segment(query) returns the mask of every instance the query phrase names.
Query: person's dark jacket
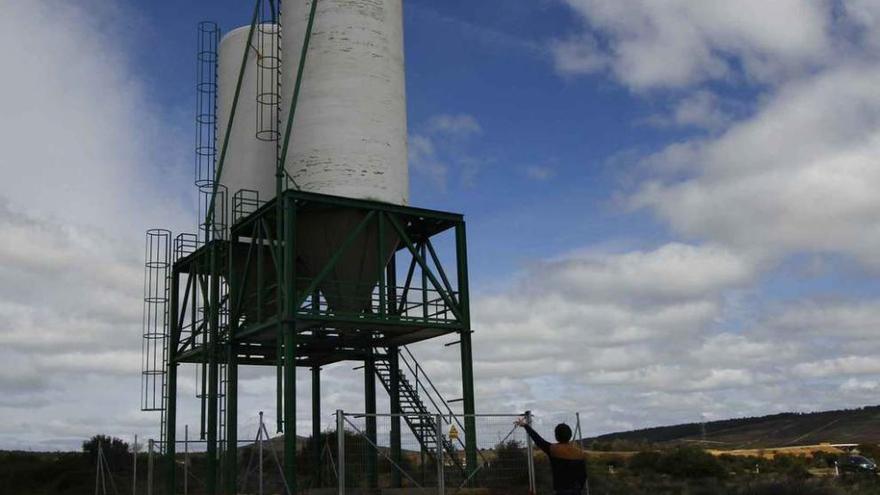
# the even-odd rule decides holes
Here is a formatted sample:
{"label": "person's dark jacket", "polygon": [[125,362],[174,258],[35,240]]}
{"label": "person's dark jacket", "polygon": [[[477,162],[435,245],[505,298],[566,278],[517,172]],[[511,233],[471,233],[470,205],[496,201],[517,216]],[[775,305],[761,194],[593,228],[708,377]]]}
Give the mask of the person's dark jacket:
{"label": "person's dark jacket", "polygon": [[552,444],[544,439],[534,430],[526,424],[524,428],[535,443],[550,459],[553,476],[553,487],[556,492],[573,490],[579,492],[584,488],[587,477],[585,457],[583,452],[570,443],[560,443]]}

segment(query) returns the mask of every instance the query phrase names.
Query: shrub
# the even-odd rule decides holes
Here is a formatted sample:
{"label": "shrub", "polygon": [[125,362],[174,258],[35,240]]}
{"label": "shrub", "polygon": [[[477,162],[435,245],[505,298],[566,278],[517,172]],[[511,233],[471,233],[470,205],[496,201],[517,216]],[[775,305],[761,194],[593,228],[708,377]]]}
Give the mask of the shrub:
{"label": "shrub", "polygon": [[660,458],[657,465],[658,472],[680,478],[727,478],[727,472],[717,458],[701,449],[694,447],[685,446],[674,449]]}
{"label": "shrub", "polygon": [[114,470],[127,468],[131,462],[129,454],[129,445],[121,439],[104,435],[95,435],[89,440],[83,443],[82,449],[91,464],[96,463],[98,452],[98,444],[100,443],[103,453],[108,465]]}

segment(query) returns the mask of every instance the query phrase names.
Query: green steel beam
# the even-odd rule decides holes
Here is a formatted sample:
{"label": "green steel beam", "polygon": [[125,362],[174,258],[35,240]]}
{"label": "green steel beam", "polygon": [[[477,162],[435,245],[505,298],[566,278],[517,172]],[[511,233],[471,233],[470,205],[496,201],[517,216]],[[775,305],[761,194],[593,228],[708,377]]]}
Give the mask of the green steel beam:
{"label": "green steel beam", "polygon": [[424,243],[440,275],[446,289],[453,300],[457,302],[455,293],[442,265],[442,264],[429,238],[426,238]]}
{"label": "green steel beam", "polygon": [[386,268],[387,306],[386,312],[388,316],[393,316],[398,313],[397,298],[397,259],[396,252],[393,252]]}
{"label": "green steel beam", "polygon": [[208,303],[209,324],[208,345],[208,370],[207,411],[207,459],[206,490],[208,495],[214,495],[218,493],[217,487],[218,475],[217,465],[218,429],[218,398],[219,374],[218,351],[217,347],[219,339],[219,278],[218,253],[219,245],[212,245],[210,288],[210,299]]}
{"label": "green steel beam", "polygon": [[284,226],[284,256],[283,260],[284,274],[284,285],[288,287],[287,296],[279,305],[284,307],[283,327],[284,338],[284,469],[289,495],[297,494],[296,461],[296,323],[293,318],[296,306],[296,292],[295,288],[296,280],[296,207],[294,199],[287,199],[285,206],[286,212]]}
{"label": "green steel beam", "polygon": [[226,495],[237,495],[238,453],[238,430],[237,426],[238,404],[238,362],[236,354],[237,343],[230,341],[227,347],[227,365],[226,412],[227,416],[226,421],[226,465],[225,469]]}
{"label": "green steel beam", "polygon": [[[352,208],[367,211],[374,210],[397,215],[408,222],[413,222],[413,227],[421,225],[427,228],[423,233],[432,236],[453,228],[455,224],[463,220],[463,216],[457,213],[398,205],[369,200],[342,197],[290,189],[283,192],[283,195],[294,197],[302,206],[300,210],[313,208],[330,207]],[[235,224],[231,229],[235,234],[246,235],[247,229],[252,228],[252,224],[263,218],[274,218],[278,208],[275,198],[269,200],[252,213]],[[206,251],[205,246],[195,253],[177,262],[183,263],[195,256],[201,251]]]}
{"label": "green steel beam", "polygon": [[335,207],[343,207],[371,211],[379,211],[390,214],[394,214],[413,219],[435,220],[439,222],[440,229],[435,234],[449,229],[465,218],[461,214],[394,204],[371,200],[358,199],[297,190],[287,190],[284,194],[291,196],[304,203],[310,203]]}
{"label": "green steel beam", "polygon": [[313,475],[315,478],[312,483],[312,487],[322,487],[321,470],[321,454],[322,446],[320,441],[321,435],[321,368],[317,366],[311,367],[312,377],[312,445],[313,449],[311,453],[313,464]]}
{"label": "green steel beam", "polygon": [[[276,273],[280,274],[283,270],[280,260],[280,256],[277,255],[275,251],[281,248],[281,242],[277,239],[271,239],[268,223],[265,218],[261,220],[262,229],[265,235],[262,238],[266,240],[275,247],[273,249],[269,249],[271,259],[276,270]],[[284,289],[282,286],[281,290],[281,294],[283,294]],[[283,280],[280,276],[277,280]],[[282,214],[281,218],[283,218]]]}
{"label": "green steel beam", "polygon": [[[202,354],[203,360],[201,364],[201,389],[200,412],[200,440],[206,440],[207,434],[207,416],[208,412],[207,408],[208,392],[208,351],[207,338],[203,336]],[[203,304],[205,308],[210,300],[207,294],[206,284],[204,275],[199,272],[199,276],[198,281],[201,288],[202,286]],[[203,324],[206,330],[210,319],[204,316]],[[202,330],[203,334],[207,335],[208,331]]]}
{"label": "green steel beam", "polygon": [[[225,490],[227,495],[237,495],[238,455],[238,374],[237,345],[236,340],[239,320],[238,315],[238,308],[230,308],[229,324],[229,332],[227,346],[227,352],[226,425],[226,458],[225,477],[226,485]],[[232,236],[228,245],[231,254],[227,257],[228,265],[227,281],[229,289],[229,296],[239,286],[239,281],[234,268],[235,257],[232,250],[239,240],[238,236]],[[246,281],[247,266],[250,262],[250,251],[245,266],[244,276]],[[229,297],[229,304],[232,305],[233,298]]]}
{"label": "green steel beam", "polygon": [[303,322],[338,322],[346,325],[346,327],[359,326],[364,328],[380,326],[427,329],[440,329],[452,331],[462,329],[462,324],[457,320],[451,320],[447,323],[439,320],[426,320],[421,317],[402,317],[396,316],[383,318],[373,317],[364,314],[354,315],[339,314],[327,315],[316,315],[304,312],[299,314],[299,319]]}
{"label": "green steel beam", "polygon": [[[249,245],[244,266],[242,270],[242,280],[235,283],[232,282],[232,278],[235,271],[233,264],[234,256],[229,257],[230,262],[229,275],[230,280],[229,284],[230,288],[230,295],[236,296],[231,298],[235,303],[230,309],[230,318],[236,322],[241,314],[240,311],[243,305],[251,263],[256,244],[256,237],[252,236]],[[237,236],[234,236],[235,242],[230,242],[230,250],[232,250],[237,243]],[[237,295],[233,294],[237,291]]]}
{"label": "green steel beam", "polygon": [[[423,316],[426,321],[428,318],[428,280],[427,270],[423,269],[423,263],[420,270],[421,274],[421,287],[423,311]],[[411,251],[416,252],[417,251],[421,253],[421,258],[423,259],[427,256],[425,244],[422,244],[415,246],[415,251],[411,250]],[[412,259],[418,263],[419,257],[414,255]]]}
{"label": "green steel beam", "polygon": [[177,397],[177,369],[178,365],[175,356],[180,334],[180,327],[177,323],[179,280],[178,272],[172,268],[170,295],[170,314],[174,316],[168,320],[170,327],[169,358],[167,364],[167,379],[166,388],[168,397],[165,410],[166,420],[166,461],[167,477],[166,494],[174,495],[176,484],[176,464],[175,460]]}
{"label": "green steel beam", "polygon": [[[177,329],[182,328],[185,320],[189,298],[189,293],[191,289],[193,277],[190,273],[187,277],[187,284],[184,293],[182,297],[183,301],[183,307],[179,309],[176,307],[177,303],[176,299],[172,305],[173,311],[171,311],[172,319],[177,319]],[[172,361],[172,356],[169,356],[169,361]],[[169,347],[172,349],[178,349],[175,347]],[[180,314],[179,319],[176,313]]]}
{"label": "green steel beam", "polygon": [[379,316],[384,317],[387,311],[386,304],[386,274],[385,243],[385,214],[380,211],[377,215],[377,268],[378,274],[377,278],[378,282],[379,302]]}
{"label": "green steel beam", "polygon": [[[367,355],[364,362],[365,398],[366,428],[366,437],[369,444],[373,445],[377,445],[376,392],[376,387],[375,383],[376,379],[375,359],[373,355],[372,342],[368,343]],[[368,448],[366,455],[366,469],[368,488],[373,489],[378,489],[378,453],[375,448]]]}
{"label": "green steel beam", "polygon": [[254,222],[254,232],[259,243],[260,247],[257,251],[256,291],[257,320],[262,322],[263,316],[263,301],[264,279],[264,254],[262,230],[262,222]]}
{"label": "green steel beam", "polygon": [[462,326],[460,344],[463,387],[463,411],[465,415],[465,433],[466,464],[469,475],[478,469],[477,461],[476,438],[475,402],[471,330],[470,324],[469,293],[466,229],[464,222],[460,222],[456,227],[456,252],[458,275],[459,296],[461,307]]}
{"label": "green steel beam", "polygon": [[[283,201],[278,201],[278,207],[277,220],[280,224],[276,231],[276,239],[270,241],[268,226],[265,218],[261,219],[261,223],[266,236],[266,240],[270,243],[269,251],[275,267],[276,293],[276,324],[275,331],[276,353],[279,357],[284,354],[285,330],[283,323],[286,317],[285,312],[286,306],[282,296],[283,286],[286,282],[286,273],[278,260],[279,256],[275,251],[282,248],[283,243],[277,237],[286,232],[286,223],[284,223]],[[276,433],[284,432],[284,386],[285,372],[283,360],[279,358],[276,363]],[[283,263],[285,258],[281,258]],[[260,303],[262,307],[262,297]]]}
{"label": "green steel beam", "polygon": [[417,261],[415,257],[412,257],[408,270],[404,285],[404,289],[401,296],[399,305],[397,310],[397,314],[402,314],[407,301],[408,293],[409,293]]}
{"label": "green steel beam", "polygon": [[400,225],[393,215],[389,215],[388,217],[394,227],[397,231],[405,245],[410,252],[412,256],[416,259],[424,273],[434,286],[449,308],[458,319],[461,320],[461,315],[457,304],[452,298],[451,294],[447,294],[445,290],[430,269],[425,260],[420,254],[412,241],[405,231]]}
{"label": "green steel beam", "polygon": [[[396,347],[390,347],[388,357],[390,372],[390,382],[389,386],[390,396],[391,429],[390,436],[391,457],[394,463],[402,466],[401,428],[401,414],[400,391],[400,385],[399,349]],[[392,486],[396,488],[402,488],[402,477],[399,470],[393,468]]]}

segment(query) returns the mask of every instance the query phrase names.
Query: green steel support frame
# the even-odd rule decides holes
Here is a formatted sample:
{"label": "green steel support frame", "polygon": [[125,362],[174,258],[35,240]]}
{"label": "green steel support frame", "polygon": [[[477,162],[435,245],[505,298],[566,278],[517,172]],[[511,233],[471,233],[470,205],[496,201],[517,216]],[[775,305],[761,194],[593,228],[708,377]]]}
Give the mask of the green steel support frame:
{"label": "green steel support frame", "polygon": [[[401,433],[401,420],[400,416],[395,416],[401,413],[400,394],[400,380],[399,357],[399,351],[397,347],[391,347],[388,355],[391,380],[390,402],[391,424],[390,438],[391,456],[394,463],[401,466],[402,460]],[[392,486],[396,488],[401,488],[403,480],[401,474],[398,470],[393,470],[392,475]]]}
{"label": "green steel support frame", "polygon": [[321,459],[322,445],[320,441],[321,433],[321,368],[316,366],[311,368],[312,374],[312,449],[312,470],[316,478],[311,486],[318,487],[322,487],[321,470]]}
{"label": "green steel support frame", "polygon": [[[165,448],[167,471],[166,479],[167,483],[166,489],[169,494],[175,493],[176,481],[176,422],[177,400],[177,362],[173,359],[169,359],[167,365],[167,390],[168,396],[166,404],[166,444]],[[169,349],[174,350],[179,346],[180,332],[177,315],[179,310],[179,300],[176,296],[179,292],[179,278],[176,268],[172,268],[170,293],[176,295],[170,299],[170,314],[173,315],[169,322],[169,334],[170,338]]]}
{"label": "green steel support frame", "polygon": [[[371,347],[366,350],[366,356],[363,369],[364,373],[364,381],[366,438],[370,445],[377,445],[377,419],[375,415],[377,411],[376,406],[376,379],[375,358]],[[378,453],[376,449],[368,449],[366,453],[366,461],[367,487],[374,490],[378,488]]]}
{"label": "green steel support frame", "polygon": [[[473,375],[464,217],[458,214],[289,190],[280,197],[261,204],[232,224],[227,239],[215,239],[174,262],[171,289],[171,346],[169,351],[167,416],[168,494],[174,493],[174,436],[176,425],[176,370],[180,364],[207,365],[205,408],[208,461],[207,493],[236,493],[238,372],[240,365],[274,367],[280,371],[279,395],[284,441],[284,474],[291,495],[301,484],[296,476],[296,367],[306,367],[312,370],[312,434],[320,438],[320,367],[342,361],[364,362],[365,413],[375,412],[376,361],[387,361],[390,371],[391,412],[400,413],[398,349],[402,346],[447,335],[460,337],[461,354],[466,475],[477,468]],[[324,293],[325,283],[333,284],[336,264],[371,238],[379,255],[376,277],[360,310],[331,309]],[[297,239],[311,234],[299,231],[301,218],[330,211],[355,212],[360,219],[338,235],[339,243],[328,255],[326,265],[312,268],[311,275],[297,271],[302,259]],[[218,367],[222,362],[227,368],[225,450],[222,467],[217,464],[220,391]],[[443,233],[454,237],[455,265],[451,271],[441,264],[436,241]],[[391,425],[391,454],[397,463],[401,458],[401,418],[395,418]],[[369,457],[369,482],[378,485],[377,459]],[[367,419],[367,435],[375,435],[375,418]],[[203,299],[206,315],[195,307],[197,295]],[[403,284],[398,286],[398,266],[401,270]],[[396,476],[391,482],[398,486],[401,480]],[[388,259],[380,253],[391,252]]]}

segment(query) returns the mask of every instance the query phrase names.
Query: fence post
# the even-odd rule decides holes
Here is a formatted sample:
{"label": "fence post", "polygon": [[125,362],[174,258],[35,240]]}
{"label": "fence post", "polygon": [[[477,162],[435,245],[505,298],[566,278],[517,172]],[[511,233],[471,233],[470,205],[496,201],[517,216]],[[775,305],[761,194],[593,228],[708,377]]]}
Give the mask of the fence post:
{"label": "fence post", "polygon": [[263,411],[259,411],[259,429],[257,437],[258,441],[258,495],[263,495],[264,478],[263,467],[264,460],[263,455],[263,449],[264,439],[263,432],[265,428],[264,421],[264,415]]}
{"label": "fence post", "polygon": [[137,465],[138,439],[137,435],[134,435],[133,456],[132,495],[136,495],[137,491]]}
{"label": "fence post", "polygon": [[149,438],[148,445],[148,455],[147,478],[147,495],[152,495],[153,483],[153,470],[154,462],[153,458],[154,446],[154,440]]}
{"label": "fence post", "polygon": [[336,410],[337,442],[337,451],[338,473],[338,495],[345,495],[346,476],[345,471],[345,449],[344,426],[344,412],[341,410]]}
{"label": "fence post", "polygon": [[437,476],[438,495],[445,495],[445,474],[444,451],[443,444],[444,438],[444,434],[442,421],[443,417],[439,414],[435,416],[436,429],[435,433],[436,437]]}
{"label": "fence post", "polygon": [[[534,462],[534,458],[533,443],[531,439],[531,436],[527,435],[527,449],[528,465],[529,487],[530,494],[536,493],[535,467]],[[530,427],[532,424],[532,416],[531,411],[526,411],[525,415],[527,423]]]}
{"label": "fence post", "polygon": [[188,466],[189,462],[189,449],[188,428],[188,424],[185,425],[184,446],[184,479],[183,481],[184,495],[188,495],[188,484],[189,470]]}

